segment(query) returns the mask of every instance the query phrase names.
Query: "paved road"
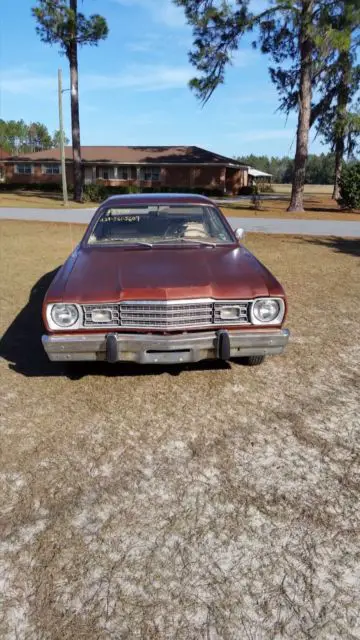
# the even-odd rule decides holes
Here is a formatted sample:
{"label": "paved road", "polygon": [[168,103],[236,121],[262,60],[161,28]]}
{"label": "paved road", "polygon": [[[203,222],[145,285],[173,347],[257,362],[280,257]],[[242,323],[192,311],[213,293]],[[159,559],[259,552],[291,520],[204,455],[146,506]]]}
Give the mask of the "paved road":
{"label": "paved road", "polygon": [[29,220],[36,221],[36,220],[52,222],[70,222],[87,224],[91,218],[96,209],[95,208],[83,209],[47,209],[25,208],[12,208],[0,207],[0,219],[6,219]]}
{"label": "paved road", "polygon": [[250,218],[236,218],[230,217],[228,218],[233,228],[241,227],[246,231],[268,233],[295,234],[307,235],[324,236],[355,237],[360,238],[360,222],[352,221],[314,220],[297,219],[291,220],[292,219]]}
{"label": "paved road", "polygon": [[[326,236],[355,237],[360,238],[360,222],[354,221],[345,221],[290,219],[250,218],[239,218],[229,217],[230,224],[235,228],[242,227],[245,231],[254,232],[309,235]],[[4,208],[0,208],[0,219],[39,220],[46,221],[59,222],[88,223],[95,210],[94,208],[84,209],[71,209],[67,210],[57,209]]]}

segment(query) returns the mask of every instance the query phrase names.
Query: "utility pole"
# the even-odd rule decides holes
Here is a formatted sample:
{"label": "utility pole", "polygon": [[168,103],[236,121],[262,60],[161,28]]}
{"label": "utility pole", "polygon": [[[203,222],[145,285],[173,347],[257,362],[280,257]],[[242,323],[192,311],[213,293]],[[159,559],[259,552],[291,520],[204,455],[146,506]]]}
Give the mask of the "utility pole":
{"label": "utility pole", "polygon": [[67,188],[66,169],[65,156],[64,139],[63,120],[62,99],[62,95],[63,91],[62,86],[62,70],[58,68],[58,92],[59,114],[60,145],[61,167],[62,184],[63,198],[63,202],[64,206],[68,206],[68,198]]}

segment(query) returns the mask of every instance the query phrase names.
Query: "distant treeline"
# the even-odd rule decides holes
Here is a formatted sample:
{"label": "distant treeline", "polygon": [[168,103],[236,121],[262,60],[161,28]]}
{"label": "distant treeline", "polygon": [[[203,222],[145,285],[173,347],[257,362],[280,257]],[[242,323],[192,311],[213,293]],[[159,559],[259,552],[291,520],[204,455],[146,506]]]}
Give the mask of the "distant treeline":
{"label": "distant treeline", "polygon": [[[235,157],[238,161],[262,171],[272,174],[274,183],[291,183],[293,178],[294,160],[287,156],[281,158],[277,157],[273,157],[250,155],[248,156]],[[311,154],[308,158],[306,170],[306,184],[334,184],[335,161],[335,157],[332,153],[324,154],[319,155]],[[356,160],[349,160],[349,165]]]}
{"label": "distant treeline", "polygon": [[[12,155],[27,153],[56,148],[60,146],[60,133],[57,129],[51,136],[46,125],[40,122],[33,122],[27,123],[23,120],[7,120],[0,119],[0,148]],[[67,145],[69,140],[65,137],[64,141]]]}

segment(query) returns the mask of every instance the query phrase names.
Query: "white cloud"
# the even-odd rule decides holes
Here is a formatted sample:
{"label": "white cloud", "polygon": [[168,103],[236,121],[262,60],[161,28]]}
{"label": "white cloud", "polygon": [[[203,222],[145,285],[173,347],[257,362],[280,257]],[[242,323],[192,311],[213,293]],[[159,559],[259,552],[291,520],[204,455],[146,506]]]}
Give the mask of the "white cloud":
{"label": "white cloud", "polygon": [[144,65],[134,65],[121,74],[113,74],[105,75],[101,74],[83,75],[81,82],[81,87],[85,90],[112,89],[125,88],[140,91],[154,91],[172,89],[186,88],[188,82],[191,78],[193,74],[191,68],[186,66]]}
{"label": "white cloud", "polygon": [[170,0],[113,0],[121,5],[131,7],[143,9],[149,12],[155,22],[161,23],[169,27],[183,27],[186,22],[184,12],[184,10],[177,6]]}
{"label": "white cloud", "polygon": [[243,68],[248,66],[252,64],[260,58],[261,54],[257,51],[253,49],[240,49],[235,52],[232,61],[232,65],[237,68]]}
{"label": "white cloud", "polygon": [[[155,65],[145,64],[147,65],[133,65],[126,68],[123,73],[97,74],[80,74],[80,92],[87,91],[126,89],[143,92],[187,88],[187,84],[193,74],[190,66],[177,66]],[[57,90],[57,77],[41,75],[24,68],[8,70],[2,73],[1,90],[6,93],[19,95],[23,94],[41,97],[55,97]],[[68,78],[64,76],[63,85],[65,89],[68,85]]]}
{"label": "white cloud", "polygon": [[57,75],[54,73],[54,77],[41,75],[31,71],[25,67],[20,67],[3,71],[1,75],[1,81],[0,88],[4,93],[34,95],[37,94],[45,95],[51,92],[56,92],[57,88]]}
{"label": "white cloud", "polygon": [[148,33],[144,36],[133,41],[126,43],[125,46],[129,51],[136,53],[156,54],[158,56],[168,56],[170,51],[174,51],[175,47],[185,51],[189,50],[192,44],[192,38],[183,32],[177,32],[175,35],[173,31],[166,31],[160,30],[153,33]]}

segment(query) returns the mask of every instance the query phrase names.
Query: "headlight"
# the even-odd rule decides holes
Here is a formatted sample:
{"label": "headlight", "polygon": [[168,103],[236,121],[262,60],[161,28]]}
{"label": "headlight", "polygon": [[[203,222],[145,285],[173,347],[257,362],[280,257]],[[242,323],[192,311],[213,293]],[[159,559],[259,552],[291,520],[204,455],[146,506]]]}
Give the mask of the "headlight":
{"label": "headlight", "polygon": [[59,304],[61,303],[52,305],[51,314],[51,318],[55,325],[62,328],[69,327],[73,326],[77,321],[79,317],[79,313],[76,305],[70,304]]}
{"label": "headlight", "polygon": [[258,299],[253,303],[251,311],[251,319],[254,324],[278,324],[282,322],[284,316],[285,308],[283,300],[279,299],[266,298],[262,299]]}

